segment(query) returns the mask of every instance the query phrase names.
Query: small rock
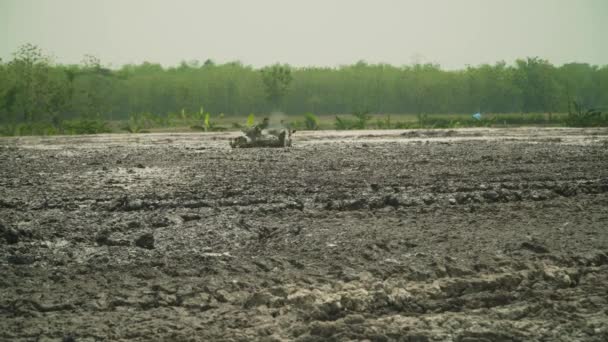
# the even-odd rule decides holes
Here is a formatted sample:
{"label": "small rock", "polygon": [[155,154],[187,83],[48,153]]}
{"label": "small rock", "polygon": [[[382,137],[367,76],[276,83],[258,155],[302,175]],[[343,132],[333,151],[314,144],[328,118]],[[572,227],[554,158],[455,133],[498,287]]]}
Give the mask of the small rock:
{"label": "small rock", "polygon": [[435,199],[430,195],[426,195],[422,197],[423,202],[427,205],[433,204],[435,201]]}
{"label": "small rock", "polygon": [[344,322],[347,324],[360,324],[365,322],[365,318],[363,315],[359,314],[353,314],[349,315],[344,318]]}
{"label": "small rock", "polygon": [[146,167],[142,164],[140,163],[139,163],[134,167],[138,168],[142,168],[142,169]]}
{"label": "small rock", "polygon": [[462,193],[458,193],[456,196],[455,201],[460,204],[462,204],[466,203],[469,199],[467,195]]}
{"label": "small rock", "polygon": [[221,290],[217,290],[215,294],[215,297],[219,302],[224,303],[230,302],[234,299],[230,294],[230,293],[223,289],[219,289]]}
{"label": "small rock", "polygon": [[547,197],[543,194],[536,191],[533,191],[531,194],[531,199],[535,201],[539,201],[547,199]]}
{"label": "small rock", "polygon": [[455,198],[451,198],[450,197],[449,202],[451,205],[454,205],[458,202],[457,201]]}
{"label": "small rock", "polygon": [[491,190],[483,193],[483,196],[486,200],[494,202],[498,200],[499,198],[499,194],[495,191]]}
{"label": "small rock", "polygon": [[392,195],[389,195],[384,198],[384,204],[388,206],[398,207],[400,203],[398,198],[397,197]]}
{"label": "small rock", "polygon": [[148,249],[153,249],[155,248],[154,243],[154,237],[152,233],[146,233],[138,237],[135,241],[135,245],[138,247]]}

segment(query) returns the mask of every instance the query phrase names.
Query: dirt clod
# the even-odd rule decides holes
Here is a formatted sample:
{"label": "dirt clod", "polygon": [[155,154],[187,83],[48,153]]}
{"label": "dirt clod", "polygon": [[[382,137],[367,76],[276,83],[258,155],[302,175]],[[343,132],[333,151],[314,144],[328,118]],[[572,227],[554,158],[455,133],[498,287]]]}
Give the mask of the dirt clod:
{"label": "dirt clod", "polygon": [[155,248],[154,244],[155,240],[154,239],[154,235],[151,233],[145,233],[141,235],[134,241],[134,242],[137,247],[148,249],[153,249]]}

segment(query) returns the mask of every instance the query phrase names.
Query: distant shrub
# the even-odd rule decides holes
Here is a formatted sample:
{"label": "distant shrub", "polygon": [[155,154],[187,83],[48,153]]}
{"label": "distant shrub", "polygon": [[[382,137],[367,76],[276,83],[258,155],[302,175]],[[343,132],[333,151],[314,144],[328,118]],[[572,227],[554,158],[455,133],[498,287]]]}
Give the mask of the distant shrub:
{"label": "distant shrub", "polygon": [[393,127],[396,129],[411,129],[416,128],[416,124],[411,122],[396,122]]}
{"label": "distant shrub", "polygon": [[304,120],[305,126],[307,130],[317,130],[319,127],[319,120],[317,116],[312,113],[307,113],[303,116],[305,116]]}
{"label": "distant shrub", "polygon": [[574,101],[573,104],[575,110],[570,112],[565,120],[566,125],[574,127],[583,127],[604,126],[608,125],[608,115],[604,115],[599,109],[584,109],[578,102]]}
{"label": "distant shrub", "polygon": [[63,131],[68,134],[89,134],[110,133],[111,130],[106,122],[98,119],[79,119],[75,120],[64,121],[62,125]]}
{"label": "distant shrub", "polygon": [[304,122],[303,122],[299,120],[295,120],[290,122],[286,125],[288,129],[302,130],[305,126]]}
{"label": "distant shrub", "polygon": [[366,129],[371,118],[369,111],[365,110],[366,111],[355,111],[352,115],[355,119],[351,119],[341,118],[336,115],[336,120],[334,124],[336,130],[343,130],[362,129]]}
{"label": "distant shrub", "polygon": [[129,116],[129,120],[126,125],[122,129],[130,133],[143,133],[148,132],[144,129],[150,126],[148,119],[146,114],[142,113],[131,113]]}

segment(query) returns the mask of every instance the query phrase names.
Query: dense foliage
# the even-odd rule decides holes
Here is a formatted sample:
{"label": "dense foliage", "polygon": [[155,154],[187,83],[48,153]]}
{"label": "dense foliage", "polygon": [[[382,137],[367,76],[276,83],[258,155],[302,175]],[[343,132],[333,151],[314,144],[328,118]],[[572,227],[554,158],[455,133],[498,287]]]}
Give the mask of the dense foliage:
{"label": "dense foliage", "polygon": [[[520,59],[512,66],[501,62],[491,65],[482,65],[455,71],[442,70],[438,65],[422,64],[398,67],[384,64],[372,65],[361,62],[354,65],[331,68],[316,67],[300,68],[278,65],[258,69],[236,62],[218,65],[209,60],[201,65],[197,62],[183,63],[177,67],[165,68],[157,64],[126,65],[116,70],[106,69],[96,57],[87,56],[80,65],[57,65],[37,47],[29,44],[21,47],[10,61],[0,61],[0,121],[3,125],[44,122],[58,130],[89,131],[98,124],[95,120],[129,120],[134,113],[146,113],[162,120],[192,112],[204,116],[202,109],[215,115],[223,113],[227,116],[269,112],[278,108],[288,114],[399,113],[483,113],[576,112],[570,106],[575,101],[585,108],[596,108],[608,105],[608,66],[600,67],[582,63],[573,63],[557,66],[538,58]],[[315,129],[318,123],[309,115],[306,124]],[[76,119],[86,127],[80,127],[69,120]],[[209,127],[208,116],[201,126]]]}

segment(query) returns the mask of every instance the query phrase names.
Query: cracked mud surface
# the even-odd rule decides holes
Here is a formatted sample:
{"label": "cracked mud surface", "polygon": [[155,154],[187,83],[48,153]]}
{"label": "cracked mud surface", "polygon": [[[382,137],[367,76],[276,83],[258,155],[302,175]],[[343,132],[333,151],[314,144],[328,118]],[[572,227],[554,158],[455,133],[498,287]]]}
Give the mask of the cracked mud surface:
{"label": "cracked mud surface", "polygon": [[92,341],[103,340],[350,341],[607,341],[608,333],[608,130],[511,130],[444,131],[296,133],[292,149],[227,149],[229,134],[172,134],[0,139],[0,341],[59,340]]}

